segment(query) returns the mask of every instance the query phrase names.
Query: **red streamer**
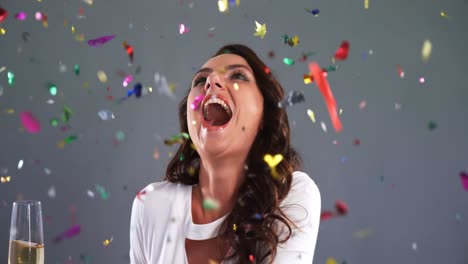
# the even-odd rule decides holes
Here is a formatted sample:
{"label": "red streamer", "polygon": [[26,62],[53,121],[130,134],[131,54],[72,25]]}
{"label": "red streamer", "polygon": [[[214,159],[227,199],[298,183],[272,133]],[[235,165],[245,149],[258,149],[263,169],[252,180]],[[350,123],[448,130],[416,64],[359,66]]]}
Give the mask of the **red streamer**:
{"label": "red streamer", "polygon": [[319,89],[323,96],[328,109],[331,120],[336,132],[341,132],[342,128],[342,125],[338,115],[337,106],[336,102],[333,95],[327,80],[326,79],[323,74],[323,71],[317,63],[311,62],[309,65],[309,69]]}

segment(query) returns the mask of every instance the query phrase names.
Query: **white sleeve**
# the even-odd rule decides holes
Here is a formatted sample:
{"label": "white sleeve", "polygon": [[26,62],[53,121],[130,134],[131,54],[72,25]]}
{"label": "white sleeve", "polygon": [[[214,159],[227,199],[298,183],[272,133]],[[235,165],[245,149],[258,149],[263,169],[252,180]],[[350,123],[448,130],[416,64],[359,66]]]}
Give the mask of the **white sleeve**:
{"label": "white sleeve", "polygon": [[[321,200],[320,192],[314,181],[306,174],[302,172],[295,172],[295,174],[302,174],[297,176],[288,196],[282,203],[283,212],[302,230],[299,230],[291,226],[292,231],[291,236],[285,243],[278,244],[277,249],[277,254],[273,262],[275,264],[311,264],[313,260],[318,234],[320,220]],[[286,227],[281,234],[285,237],[289,233]],[[280,242],[284,237],[280,235]]]}
{"label": "white sleeve", "polygon": [[145,255],[143,235],[144,230],[143,225],[143,215],[144,205],[143,201],[142,201],[137,198],[135,198],[133,202],[132,210],[131,214],[130,235],[130,264],[146,264],[147,262]]}

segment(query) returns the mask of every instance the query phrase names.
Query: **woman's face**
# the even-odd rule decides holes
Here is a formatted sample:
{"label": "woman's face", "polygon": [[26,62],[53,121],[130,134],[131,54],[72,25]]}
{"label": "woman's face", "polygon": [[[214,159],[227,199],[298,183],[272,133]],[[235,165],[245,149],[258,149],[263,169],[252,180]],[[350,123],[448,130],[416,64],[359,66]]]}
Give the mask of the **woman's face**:
{"label": "woman's face", "polygon": [[194,76],[187,103],[187,121],[189,133],[192,141],[201,157],[207,156],[218,157],[229,155],[242,155],[246,157],[257,134],[263,114],[263,97],[258,87],[252,70],[243,57],[232,54],[223,54],[208,60]]}

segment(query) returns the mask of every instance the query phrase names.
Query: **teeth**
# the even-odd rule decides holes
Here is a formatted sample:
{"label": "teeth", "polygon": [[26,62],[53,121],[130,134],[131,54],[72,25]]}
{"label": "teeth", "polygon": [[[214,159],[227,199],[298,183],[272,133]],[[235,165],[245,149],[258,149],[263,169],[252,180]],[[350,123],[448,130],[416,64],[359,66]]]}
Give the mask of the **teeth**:
{"label": "teeth", "polygon": [[226,110],[229,115],[232,115],[231,110],[227,104],[222,100],[218,98],[214,97],[213,97],[206,101],[206,102],[204,106],[204,111],[206,115],[207,106],[210,104],[215,103],[219,104]]}

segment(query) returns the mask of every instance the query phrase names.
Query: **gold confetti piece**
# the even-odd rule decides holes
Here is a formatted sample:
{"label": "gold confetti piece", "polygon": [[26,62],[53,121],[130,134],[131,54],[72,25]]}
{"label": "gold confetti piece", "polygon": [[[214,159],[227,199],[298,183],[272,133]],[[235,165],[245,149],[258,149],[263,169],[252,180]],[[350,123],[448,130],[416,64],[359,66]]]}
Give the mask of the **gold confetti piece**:
{"label": "gold confetti piece", "polygon": [[218,262],[212,259],[209,259],[208,262],[208,264],[220,264]]}
{"label": "gold confetti piece", "polygon": [[233,231],[236,231],[237,229],[237,228],[236,224],[233,224]]}
{"label": "gold confetti piece", "polygon": [[354,232],[353,235],[354,238],[361,239],[366,237],[370,235],[371,233],[372,235],[373,230],[368,228],[369,229],[365,229]]}
{"label": "gold confetti piece", "polygon": [[235,91],[239,90],[239,85],[237,83],[233,83],[235,84],[233,85],[235,90],[237,90]]}
{"label": "gold confetti piece", "polygon": [[8,114],[15,114],[15,110],[11,108],[9,108],[4,111]]}
{"label": "gold confetti piece", "polygon": [[0,177],[0,181],[1,183],[5,183],[10,182],[11,176],[2,176],[4,177]]}
{"label": "gold confetti piece", "polygon": [[98,78],[101,83],[103,83],[107,82],[107,76],[105,72],[101,70],[100,69],[97,73]]}
{"label": "gold confetti piece", "polygon": [[263,40],[264,38],[264,37],[267,31],[266,30],[266,24],[260,24],[259,22],[255,21],[256,27],[255,31],[254,36],[260,36]]}
{"label": "gold confetti piece", "polygon": [[113,237],[112,236],[110,240],[107,240],[109,239],[104,240],[102,244],[105,246],[107,246],[113,241]]}
{"label": "gold confetti piece", "polygon": [[365,9],[369,9],[369,0],[364,0],[364,7]]}
{"label": "gold confetti piece", "polygon": [[309,109],[308,108],[307,113],[308,115],[314,124],[316,122],[315,120],[315,116],[313,111]]}
{"label": "gold confetti piece", "polygon": [[6,30],[5,29],[0,27],[0,35],[5,35],[6,34]]}
{"label": "gold confetti piece", "polygon": [[430,40],[425,40],[424,42],[421,50],[421,54],[423,62],[427,63],[431,55],[432,48],[432,44]]}
{"label": "gold confetti piece", "polygon": [[440,12],[441,17],[448,18],[450,17],[442,10]]}
{"label": "gold confetti piece", "polygon": [[335,259],[331,257],[329,257],[328,259],[327,257],[326,264],[337,264],[337,263],[336,259]]}

